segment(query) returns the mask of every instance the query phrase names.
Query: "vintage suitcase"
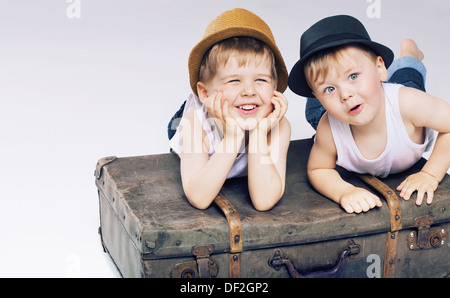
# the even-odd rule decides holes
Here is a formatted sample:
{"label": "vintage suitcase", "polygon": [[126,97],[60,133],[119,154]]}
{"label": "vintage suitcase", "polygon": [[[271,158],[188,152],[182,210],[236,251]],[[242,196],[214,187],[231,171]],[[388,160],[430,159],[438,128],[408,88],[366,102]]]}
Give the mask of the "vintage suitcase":
{"label": "vintage suitcase", "polygon": [[416,207],[414,197],[410,201],[398,200],[395,188],[408,174],[421,168],[425,160],[420,161],[410,171],[381,180],[368,176],[359,176],[340,170],[345,179],[362,187],[370,188],[386,200],[382,207],[360,214],[348,214],[336,204],[314,191],[308,183],[306,173],[306,163],[313,140],[293,140],[289,148],[285,196],[270,212],[258,212],[251,205],[245,178],[228,180],[215,202],[207,210],[199,210],[192,207],[185,198],[180,181],[179,160],[175,154],[166,154],[120,158],[111,157],[102,159],[98,162],[95,173],[100,205],[100,226],[99,231],[104,249],[110,255],[123,277],[335,277],[448,277],[450,273],[450,246],[448,240],[448,232],[450,228],[450,179],[446,176],[436,192],[433,204]]}

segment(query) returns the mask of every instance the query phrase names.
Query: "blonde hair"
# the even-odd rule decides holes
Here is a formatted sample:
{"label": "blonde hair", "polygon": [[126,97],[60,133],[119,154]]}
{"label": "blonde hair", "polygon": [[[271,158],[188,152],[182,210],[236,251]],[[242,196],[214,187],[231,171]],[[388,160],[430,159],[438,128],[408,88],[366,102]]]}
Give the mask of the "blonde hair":
{"label": "blonde hair", "polygon": [[348,44],[341,46],[334,47],[323,50],[310,57],[305,63],[304,72],[307,79],[308,84],[312,89],[312,83],[318,82],[320,83],[324,81],[328,73],[333,71],[337,71],[337,68],[343,69],[349,63],[344,57],[342,51],[350,47],[355,47],[363,51],[372,58],[376,60],[378,56],[374,51],[367,47],[361,44],[353,43],[355,44]]}
{"label": "blonde hair", "polygon": [[262,61],[263,57],[268,56],[271,61],[271,75],[274,82],[274,86],[277,86],[277,71],[273,51],[264,43],[252,37],[234,37],[220,41],[213,46],[212,46],[204,56],[200,65],[199,74],[199,81],[205,83],[214,77],[219,66],[225,66],[232,53],[238,53],[238,66],[242,67],[246,65],[251,61],[258,64]]}

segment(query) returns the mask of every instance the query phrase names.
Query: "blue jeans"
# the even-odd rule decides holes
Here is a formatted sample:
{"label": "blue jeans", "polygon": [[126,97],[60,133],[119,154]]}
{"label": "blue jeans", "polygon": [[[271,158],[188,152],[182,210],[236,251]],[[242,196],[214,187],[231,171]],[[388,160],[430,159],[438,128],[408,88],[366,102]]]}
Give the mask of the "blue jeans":
{"label": "blue jeans", "polygon": [[[426,69],[422,62],[412,57],[401,57],[401,58],[394,60],[388,70],[388,78],[387,82],[391,83],[395,83],[425,91]],[[305,113],[306,119],[315,130],[322,116],[326,110],[317,98],[307,98],[307,101],[305,109]]]}

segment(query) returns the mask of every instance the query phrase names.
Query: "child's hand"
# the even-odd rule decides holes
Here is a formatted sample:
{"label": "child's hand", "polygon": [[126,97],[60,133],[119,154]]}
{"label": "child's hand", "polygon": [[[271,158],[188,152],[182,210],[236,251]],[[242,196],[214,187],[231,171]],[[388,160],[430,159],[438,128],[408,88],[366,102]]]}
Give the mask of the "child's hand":
{"label": "child's hand", "polygon": [[205,106],[208,112],[214,119],[219,127],[222,131],[224,137],[233,137],[241,138],[244,136],[244,132],[239,126],[233,117],[229,114],[229,102],[225,101],[222,105],[222,92],[214,92],[210,97],[205,100]]}
{"label": "child's hand", "polygon": [[376,206],[381,207],[382,203],[380,199],[365,189],[356,187],[353,187],[343,195],[340,201],[341,207],[348,213],[359,213],[363,211],[366,212],[376,207]]}
{"label": "child's hand", "polygon": [[434,193],[438,186],[439,182],[436,178],[425,172],[421,171],[417,173],[412,175],[411,175],[404,180],[397,188],[398,191],[401,191],[400,196],[405,200],[409,200],[412,193],[417,192],[417,196],[416,205],[421,205],[424,197],[425,192],[427,195],[427,204],[431,204],[433,199]]}
{"label": "child's hand", "polygon": [[244,129],[239,124],[237,120],[231,116],[229,111],[230,107],[230,103],[226,100],[224,103],[222,113],[225,124],[223,134],[224,132],[224,137],[230,137],[236,139],[241,140],[245,135]]}
{"label": "child's hand", "polygon": [[225,119],[223,118],[222,107],[222,93],[218,92],[215,92],[203,102],[208,112],[214,119],[215,120],[217,120],[216,123],[222,131],[224,131],[225,125]]}
{"label": "child's hand", "polygon": [[259,124],[258,122],[257,128],[260,132],[266,135],[279,123],[284,116],[287,110],[288,106],[288,102],[284,95],[278,91],[274,91],[274,96],[271,101],[274,107],[274,109],[267,117],[260,119]]}

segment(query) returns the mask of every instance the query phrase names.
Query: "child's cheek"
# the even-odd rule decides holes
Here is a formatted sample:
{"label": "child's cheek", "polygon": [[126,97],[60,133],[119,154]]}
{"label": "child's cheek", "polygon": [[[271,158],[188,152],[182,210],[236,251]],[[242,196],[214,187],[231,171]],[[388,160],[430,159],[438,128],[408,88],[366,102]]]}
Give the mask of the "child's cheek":
{"label": "child's cheek", "polygon": [[268,107],[265,113],[264,112],[264,117],[266,117],[271,113],[273,112],[275,108],[274,104],[270,103],[268,106]]}

